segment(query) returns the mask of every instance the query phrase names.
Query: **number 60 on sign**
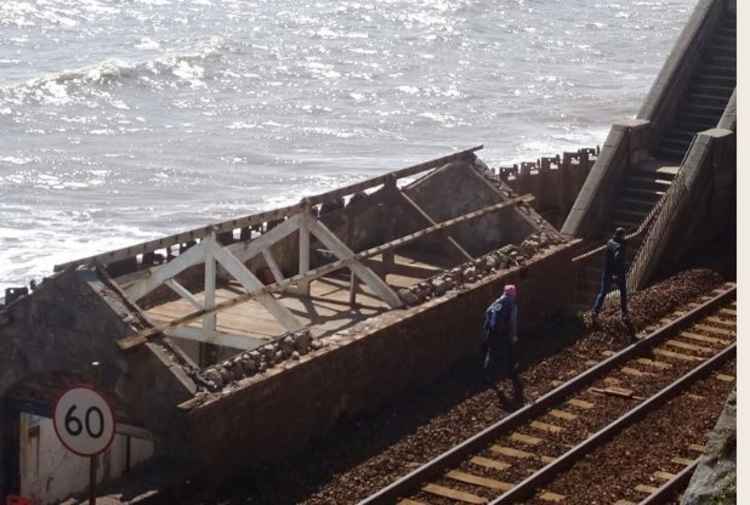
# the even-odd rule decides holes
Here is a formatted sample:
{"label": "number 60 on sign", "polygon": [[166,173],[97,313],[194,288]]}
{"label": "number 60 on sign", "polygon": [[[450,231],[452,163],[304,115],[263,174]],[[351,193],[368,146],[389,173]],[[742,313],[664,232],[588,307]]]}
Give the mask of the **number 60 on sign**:
{"label": "number 60 on sign", "polygon": [[58,400],[55,406],[53,423],[56,432],[63,445],[72,452],[81,456],[94,456],[106,450],[113,440],[115,429],[114,416],[108,403],[101,395],[92,389],[85,387],[76,387],[65,392]]}

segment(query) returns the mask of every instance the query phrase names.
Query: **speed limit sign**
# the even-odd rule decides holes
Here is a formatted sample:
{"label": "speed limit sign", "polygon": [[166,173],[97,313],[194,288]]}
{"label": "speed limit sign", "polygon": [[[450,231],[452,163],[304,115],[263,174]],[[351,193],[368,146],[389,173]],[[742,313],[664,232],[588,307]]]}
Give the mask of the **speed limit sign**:
{"label": "speed limit sign", "polygon": [[88,387],[79,386],[68,390],[59,398],[55,406],[53,424],[56,432],[63,445],[72,452],[81,456],[94,456],[106,450],[113,440],[115,429],[115,424],[112,410],[107,402],[99,393]]}

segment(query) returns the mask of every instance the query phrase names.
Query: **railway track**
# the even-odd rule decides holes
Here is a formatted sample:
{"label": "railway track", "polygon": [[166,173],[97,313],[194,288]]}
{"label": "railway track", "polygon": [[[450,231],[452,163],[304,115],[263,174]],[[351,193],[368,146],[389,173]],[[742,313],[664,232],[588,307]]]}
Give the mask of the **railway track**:
{"label": "railway track", "polygon": [[[495,505],[521,502],[531,497],[540,502],[565,503],[566,495],[543,490],[543,486],[622,431],[655,410],[699,380],[733,359],[736,353],[736,286],[727,283],[687,311],[674,313],[636,343],[617,353],[607,353],[606,359],[543,396],[362,501],[360,505],[400,504],[405,505],[488,504]],[[733,381],[735,377],[718,373],[719,380]],[[657,488],[643,487],[644,491],[657,492]]]}

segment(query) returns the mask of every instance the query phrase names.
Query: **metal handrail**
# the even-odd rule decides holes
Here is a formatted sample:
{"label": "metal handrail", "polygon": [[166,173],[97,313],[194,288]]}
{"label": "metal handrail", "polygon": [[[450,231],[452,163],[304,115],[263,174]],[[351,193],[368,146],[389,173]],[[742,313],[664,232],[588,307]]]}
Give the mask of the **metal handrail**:
{"label": "metal handrail", "polygon": [[684,167],[687,159],[693,148],[698,135],[695,134],[684,156],[677,174],[666,193],[661,198],[648,217],[654,222],[648,228],[648,232],[637,251],[628,274],[627,284],[629,289],[639,289],[643,276],[648,264],[648,260],[653,254],[658,244],[662,241],[665,227],[671,222],[678,208],[679,203],[687,191],[687,187],[684,183],[687,172]]}

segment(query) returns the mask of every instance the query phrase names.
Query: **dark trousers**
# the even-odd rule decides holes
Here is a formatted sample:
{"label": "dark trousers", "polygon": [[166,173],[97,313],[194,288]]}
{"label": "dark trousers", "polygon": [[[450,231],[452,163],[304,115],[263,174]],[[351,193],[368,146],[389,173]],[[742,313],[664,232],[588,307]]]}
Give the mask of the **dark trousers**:
{"label": "dark trousers", "polygon": [[485,376],[489,376],[498,373],[504,378],[512,378],[516,377],[516,370],[513,352],[513,346],[510,337],[502,335],[490,335],[487,342],[483,345],[482,360],[483,369]]}
{"label": "dark trousers", "polygon": [[614,281],[620,293],[620,300],[622,313],[626,315],[628,314],[627,303],[627,288],[625,275],[617,276],[609,272],[605,271],[602,276],[600,291],[596,297],[593,309],[593,314],[599,314],[605,298],[611,289],[612,281]]}

